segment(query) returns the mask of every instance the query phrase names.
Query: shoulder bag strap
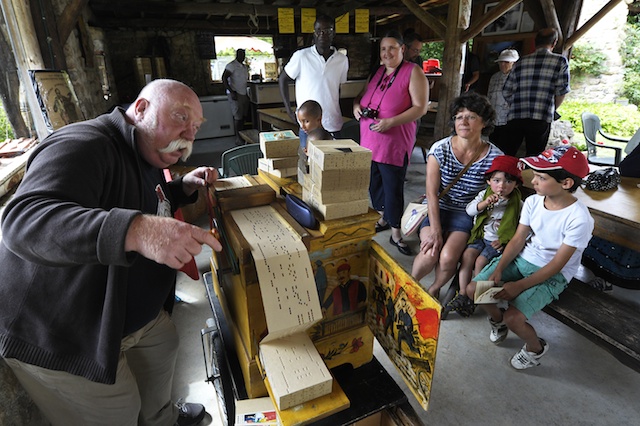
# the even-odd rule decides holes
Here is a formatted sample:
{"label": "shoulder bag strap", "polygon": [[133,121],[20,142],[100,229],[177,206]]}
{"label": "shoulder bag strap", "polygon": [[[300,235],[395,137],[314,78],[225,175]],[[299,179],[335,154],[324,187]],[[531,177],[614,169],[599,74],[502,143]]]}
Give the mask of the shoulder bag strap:
{"label": "shoulder bag strap", "polygon": [[438,196],[439,199],[445,196],[449,191],[469,169],[472,165],[480,156],[485,146],[482,146],[473,159],[468,163],[465,166],[447,186],[442,190]]}

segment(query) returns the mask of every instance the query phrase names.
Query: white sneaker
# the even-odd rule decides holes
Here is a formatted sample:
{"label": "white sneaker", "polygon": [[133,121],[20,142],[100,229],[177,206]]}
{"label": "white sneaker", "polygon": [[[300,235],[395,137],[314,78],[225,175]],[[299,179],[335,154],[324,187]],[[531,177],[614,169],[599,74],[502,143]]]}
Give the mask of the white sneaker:
{"label": "white sneaker", "polygon": [[491,330],[489,338],[492,343],[498,344],[505,340],[508,334],[508,328],[504,322],[495,322],[489,317],[489,321],[491,326]]}
{"label": "white sneaker", "polygon": [[511,365],[516,369],[521,370],[540,365],[539,359],[548,351],[549,347],[548,343],[544,339],[540,338],[540,342],[543,348],[542,352],[539,354],[532,352],[527,351],[525,344],[520,351],[513,356],[511,360]]}

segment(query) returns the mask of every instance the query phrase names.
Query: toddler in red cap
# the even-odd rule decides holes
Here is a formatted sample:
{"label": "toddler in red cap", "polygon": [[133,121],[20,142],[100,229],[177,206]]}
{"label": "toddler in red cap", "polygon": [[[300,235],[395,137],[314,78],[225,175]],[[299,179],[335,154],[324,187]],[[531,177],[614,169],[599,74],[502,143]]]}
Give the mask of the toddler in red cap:
{"label": "toddler in red cap", "polygon": [[513,156],[503,155],[495,158],[485,175],[487,186],[466,207],[467,214],[475,218],[468,241],[468,245],[462,256],[459,274],[459,291],[452,300],[445,305],[440,318],[445,319],[452,310],[463,317],[467,317],[474,313],[475,307],[472,299],[467,296],[466,289],[473,276],[478,274],[491,260],[499,255],[515,233],[518,223],[522,202],[522,196],[518,188],[522,181],[521,171],[518,166],[519,159]]}
{"label": "toddler in red cap", "polygon": [[536,194],[530,196],[524,201],[517,230],[500,257],[494,258],[474,279],[467,287],[467,296],[473,298],[477,281],[492,281],[503,288],[493,296],[497,299],[508,303],[506,310],[500,309],[497,304],[484,304],[480,305],[488,314],[491,327],[490,339],[495,345],[503,341],[510,330],[526,342],[521,350],[511,358],[511,366],[520,370],[540,365],[539,359],[550,349],[548,343],[537,335],[535,330],[528,321],[534,313],[539,311],[558,297],[578,270],[583,252],[592,236],[594,222],[586,206],[573,195],[589,171],[586,158],[575,147],[560,146],[546,150],[537,156],[520,159],[520,165],[533,169],[532,183]]}

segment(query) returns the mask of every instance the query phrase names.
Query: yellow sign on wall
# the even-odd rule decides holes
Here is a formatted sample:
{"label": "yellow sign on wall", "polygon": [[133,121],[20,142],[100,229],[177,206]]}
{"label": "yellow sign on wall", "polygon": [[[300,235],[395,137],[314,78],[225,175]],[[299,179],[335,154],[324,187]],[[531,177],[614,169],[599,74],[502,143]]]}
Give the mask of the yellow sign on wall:
{"label": "yellow sign on wall", "polygon": [[295,32],[294,17],[294,8],[278,8],[278,23],[279,33],[286,34],[292,34]]}
{"label": "yellow sign on wall", "polygon": [[369,9],[355,9],[355,33],[369,33]]}
{"label": "yellow sign on wall", "polygon": [[335,32],[338,33],[349,33],[349,14],[348,12],[336,18],[335,23]]}
{"label": "yellow sign on wall", "polygon": [[301,33],[314,33],[314,24],[316,17],[316,10],[312,8],[301,8]]}

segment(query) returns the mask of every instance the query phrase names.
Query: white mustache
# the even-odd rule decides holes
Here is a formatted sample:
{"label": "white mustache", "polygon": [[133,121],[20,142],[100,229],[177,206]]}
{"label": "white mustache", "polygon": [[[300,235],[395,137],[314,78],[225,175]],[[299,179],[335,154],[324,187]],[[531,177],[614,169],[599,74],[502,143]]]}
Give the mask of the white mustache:
{"label": "white mustache", "polygon": [[185,161],[188,159],[192,152],[193,145],[193,141],[182,138],[171,141],[168,146],[159,150],[159,152],[164,153],[169,153],[185,149],[181,157],[182,160]]}

